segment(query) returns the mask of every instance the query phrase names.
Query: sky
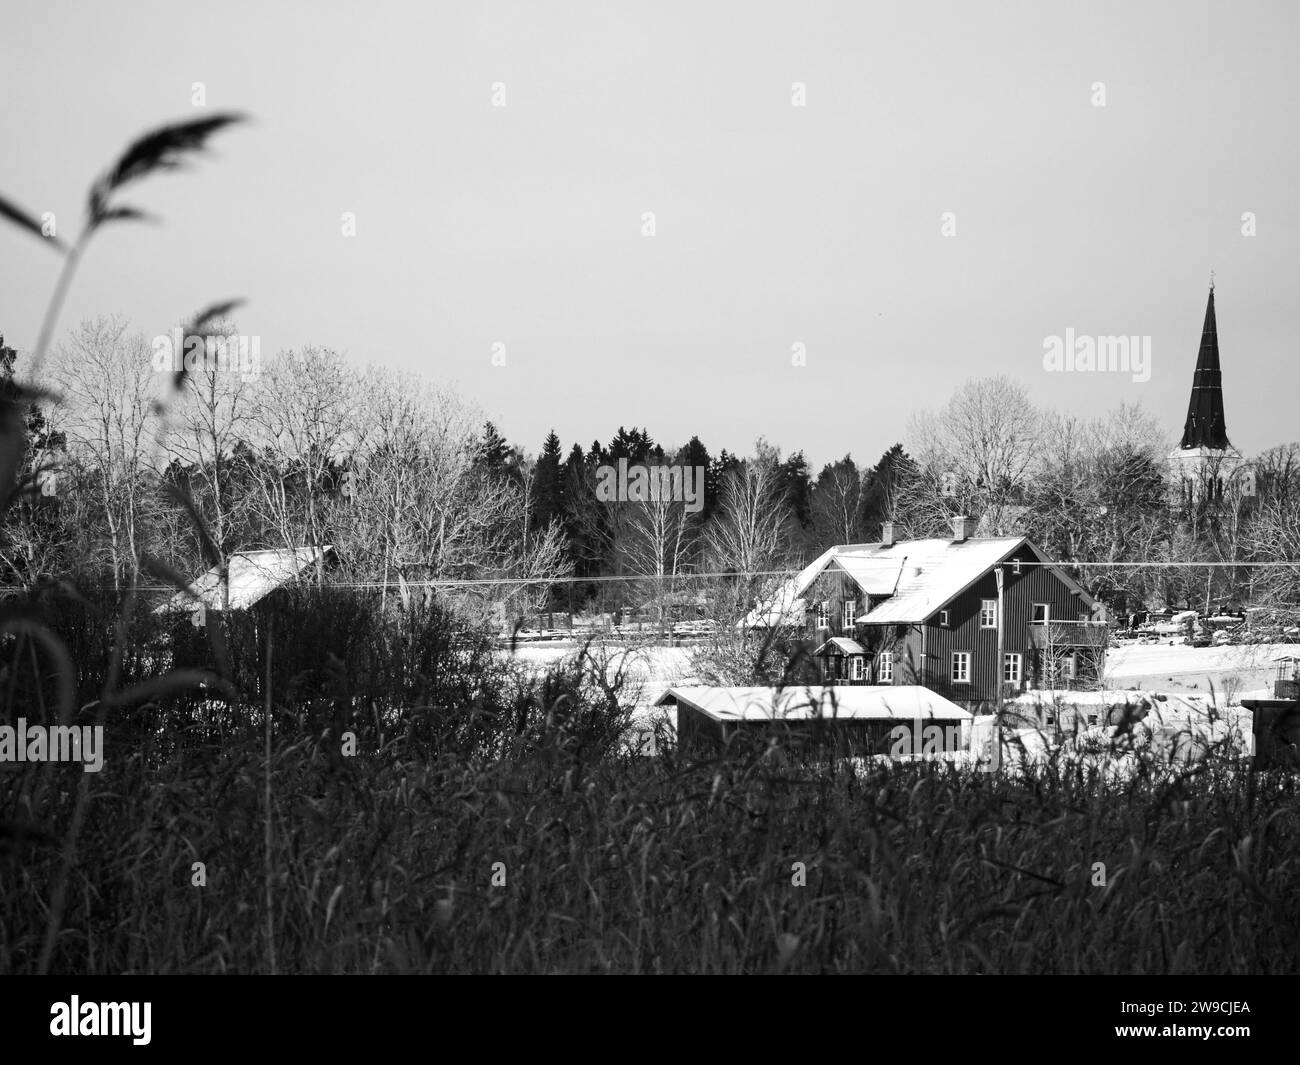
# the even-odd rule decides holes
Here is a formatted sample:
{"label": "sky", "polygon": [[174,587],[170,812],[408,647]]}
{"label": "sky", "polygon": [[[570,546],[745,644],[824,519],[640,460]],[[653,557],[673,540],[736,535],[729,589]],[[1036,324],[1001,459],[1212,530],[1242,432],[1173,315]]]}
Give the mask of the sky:
{"label": "sky", "polygon": [[[245,298],[235,321],[266,353],[314,344],[427,375],[477,403],[508,439],[535,453],[552,427],[567,447],[642,424],[665,445],[699,435],[711,451],[748,452],[759,435],[818,466],[848,453],[869,463],[905,434],[913,411],[940,408],[966,378],[1008,374],[1039,404],[1086,418],[1139,401],[1177,438],[1185,413],[1213,268],[1229,437],[1247,455],[1295,438],[1299,189],[1300,5],[1289,3],[709,2],[462,4],[386,0],[199,4],[6,0],[0,47],[0,192],[37,216],[53,211],[60,238],[76,235],[88,184],[135,135],[162,123],[233,109],[250,113],[254,124],[222,134],[192,172],[149,179],[128,200],[162,217],[161,224],[107,227],[93,241],[60,319],[63,330],[98,314],[119,314],[150,338],[219,298]],[[0,225],[0,333],[20,351],[33,347],[59,259],[34,236]],[[1046,369],[1049,337],[1149,336],[1150,374]]]}

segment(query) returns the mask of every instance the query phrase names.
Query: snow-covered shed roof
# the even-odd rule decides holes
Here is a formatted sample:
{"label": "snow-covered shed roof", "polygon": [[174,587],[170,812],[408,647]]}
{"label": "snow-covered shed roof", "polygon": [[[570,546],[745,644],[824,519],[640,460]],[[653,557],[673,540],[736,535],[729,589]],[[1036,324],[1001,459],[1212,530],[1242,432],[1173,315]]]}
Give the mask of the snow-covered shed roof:
{"label": "snow-covered shed roof", "polygon": [[671,687],[655,702],[657,706],[685,704],[717,721],[802,721],[816,718],[858,720],[970,720],[973,716],[957,704],[922,686],[813,686],[784,688],[691,686]]}
{"label": "snow-covered shed roof", "polygon": [[854,640],[844,637],[832,637],[815,650],[814,655],[828,654],[837,651],[842,654],[853,655],[865,655],[866,651],[861,644]]}
{"label": "snow-covered shed roof", "polygon": [[[320,547],[262,550],[236,553],[229,557],[229,608],[235,610],[246,609],[295,578],[305,569],[333,550],[331,544]],[[178,592],[158,608],[156,612],[194,609],[196,597],[206,609],[217,610],[224,609],[219,567],[214,566],[197,578],[190,586],[190,593]]]}

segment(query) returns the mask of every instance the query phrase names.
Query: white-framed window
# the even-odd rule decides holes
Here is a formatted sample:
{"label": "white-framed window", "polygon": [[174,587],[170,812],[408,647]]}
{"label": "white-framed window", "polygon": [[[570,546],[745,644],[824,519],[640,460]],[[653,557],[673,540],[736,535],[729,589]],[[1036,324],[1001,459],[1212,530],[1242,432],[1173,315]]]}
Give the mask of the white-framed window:
{"label": "white-framed window", "polygon": [[1012,574],[1019,576],[1021,573],[1021,560],[1017,558],[1012,561]]}
{"label": "white-framed window", "polygon": [[856,612],[856,600],[851,599],[844,601],[842,609],[842,627],[847,631],[853,629]]}
{"label": "white-framed window", "polygon": [[859,655],[855,655],[850,657],[850,679],[856,681],[862,681],[865,677],[865,667],[864,656]]}
{"label": "white-framed window", "polygon": [[970,683],[971,652],[952,652],[951,680],[955,683]]}
{"label": "white-framed window", "polygon": [[824,629],[829,628],[830,622],[830,606],[829,601],[823,601],[818,604],[816,616],[816,625],[818,629]]}
{"label": "white-framed window", "polygon": [[1061,666],[1062,670],[1062,676],[1068,680],[1073,680],[1076,676],[1076,656],[1072,653],[1064,656]]}
{"label": "white-framed window", "polygon": [[892,676],[893,652],[881,652],[878,661],[878,670],[877,674],[879,682],[883,684],[892,684]]}
{"label": "white-framed window", "polygon": [[982,599],[979,618],[979,627],[982,629],[993,629],[997,627],[997,603],[996,599]]}
{"label": "white-framed window", "polygon": [[941,610],[939,613],[939,624],[945,627],[949,625],[949,621],[950,615],[948,610]]}
{"label": "white-framed window", "polygon": [[1038,626],[1044,626],[1048,624],[1050,620],[1050,605],[1046,603],[1033,603],[1032,608],[1030,624]]}
{"label": "white-framed window", "polygon": [[1005,653],[1003,663],[1004,682],[1019,685],[1022,677],[1022,655],[1018,653]]}

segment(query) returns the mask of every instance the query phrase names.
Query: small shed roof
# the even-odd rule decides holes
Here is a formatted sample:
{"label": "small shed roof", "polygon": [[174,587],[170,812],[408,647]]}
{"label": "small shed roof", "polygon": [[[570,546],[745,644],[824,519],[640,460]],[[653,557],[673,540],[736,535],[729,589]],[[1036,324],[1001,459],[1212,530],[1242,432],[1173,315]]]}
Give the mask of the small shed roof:
{"label": "small shed roof", "polygon": [[[294,579],[305,569],[333,550],[331,544],[320,547],[263,550],[236,553],[229,557],[229,605],[232,610],[245,609]],[[197,598],[206,609],[217,610],[224,609],[219,567],[214,566],[197,578],[190,586],[190,592],[177,592],[154,612],[192,610]]]}
{"label": "small shed roof", "polygon": [[847,720],[970,720],[973,716],[960,706],[922,686],[845,686],[835,687],[814,685],[788,688],[691,686],[671,687],[655,702],[657,706],[685,704],[717,721],[803,721],[817,718]]}
{"label": "small shed roof", "polygon": [[842,654],[853,655],[865,655],[867,650],[857,641],[844,637],[831,637],[815,651],[813,655],[820,655],[838,652]]}

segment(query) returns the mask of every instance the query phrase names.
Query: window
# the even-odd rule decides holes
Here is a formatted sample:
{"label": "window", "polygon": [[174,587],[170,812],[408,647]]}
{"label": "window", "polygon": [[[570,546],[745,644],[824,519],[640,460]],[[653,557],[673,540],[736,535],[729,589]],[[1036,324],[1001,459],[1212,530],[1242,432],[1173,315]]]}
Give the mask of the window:
{"label": "window", "polygon": [[1021,566],[1022,564],[1020,559],[1014,559],[1012,562],[1012,573],[1017,576],[1021,574]]}
{"label": "window", "polygon": [[1050,605],[1045,603],[1033,603],[1030,625],[1042,626],[1047,625],[1050,619]]}
{"label": "window", "polygon": [[865,670],[864,656],[859,655],[855,655],[850,658],[850,679],[856,681],[864,680]]}
{"label": "window", "polygon": [[1022,677],[1022,655],[1018,653],[1005,653],[1003,664],[1004,682],[1019,685]]}
{"label": "window", "polygon": [[1062,676],[1068,680],[1073,680],[1076,676],[1076,656],[1073,654],[1067,654],[1062,661]]}
{"label": "window", "polygon": [[981,605],[979,619],[979,625],[981,629],[992,629],[997,627],[997,601],[994,599],[983,599]]}
{"label": "window", "polygon": [[971,656],[970,652],[953,652],[952,658],[951,679],[953,683],[970,683],[970,662]]}
{"label": "window", "polygon": [[939,613],[939,624],[942,626],[949,626],[949,610],[941,610]]}
{"label": "window", "polygon": [[818,604],[816,619],[816,628],[823,629],[829,628],[830,616],[830,608],[829,601],[824,601]]}
{"label": "window", "polygon": [[878,679],[881,684],[892,684],[892,668],[893,652],[883,652],[879,655],[878,666]]}
{"label": "window", "polygon": [[846,630],[852,630],[854,623],[856,611],[856,601],[851,599],[844,602],[842,610],[842,627]]}

